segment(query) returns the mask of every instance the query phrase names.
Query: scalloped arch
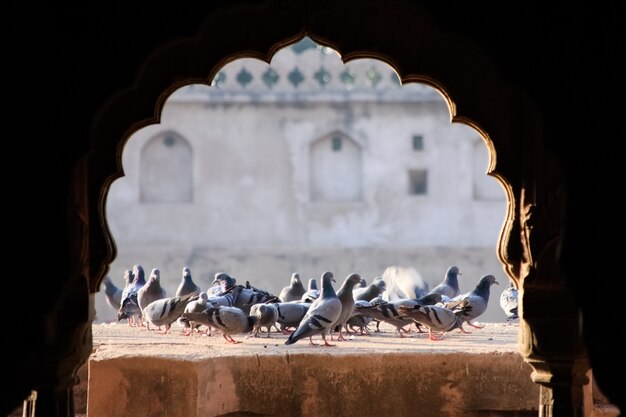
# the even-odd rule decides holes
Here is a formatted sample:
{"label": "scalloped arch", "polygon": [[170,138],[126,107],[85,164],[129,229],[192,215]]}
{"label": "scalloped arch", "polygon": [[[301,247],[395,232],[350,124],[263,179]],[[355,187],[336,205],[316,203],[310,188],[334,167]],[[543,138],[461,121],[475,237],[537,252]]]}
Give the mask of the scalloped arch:
{"label": "scalloped arch", "polygon": [[[384,5],[380,2],[371,2],[356,13],[345,6],[315,2],[305,5],[271,1],[263,6],[250,6],[244,10],[221,9],[209,16],[195,38],[175,40],[157,50],[144,64],[138,74],[134,85],[111,98],[99,111],[91,131],[91,151],[86,161],[93,192],[86,196],[89,212],[89,249],[90,291],[96,292],[117,252],[105,218],[106,195],[112,182],[123,175],[121,160],[122,149],[131,134],[142,127],[159,122],[161,112],[167,97],[182,86],[194,83],[208,83],[226,63],[242,57],[256,58],[269,63],[276,51],[307,36],[322,45],[328,46],[339,52],[344,63],[361,57],[382,60],[395,69],[403,83],[418,82],[434,87],[445,99],[453,122],[466,124],[477,130],[487,145],[491,156],[488,173],[498,179],[504,186],[509,204],[506,219],[501,230],[497,251],[506,273],[517,282],[521,255],[517,209],[519,199],[522,167],[519,156],[524,150],[524,142],[536,149],[540,136],[537,110],[527,97],[500,78],[488,56],[476,45],[460,37],[440,31],[426,12],[416,6],[401,2]],[[388,22],[394,22],[394,31],[386,30]],[[228,42],[215,42],[225,38]]]}

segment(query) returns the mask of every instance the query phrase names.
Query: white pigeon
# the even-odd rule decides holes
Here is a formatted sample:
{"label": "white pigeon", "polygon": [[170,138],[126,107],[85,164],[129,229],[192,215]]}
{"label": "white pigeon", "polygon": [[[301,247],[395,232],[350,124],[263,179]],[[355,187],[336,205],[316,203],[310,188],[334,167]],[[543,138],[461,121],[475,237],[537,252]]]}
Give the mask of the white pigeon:
{"label": "white pigeon", "polygon": [[392,301],[396,299],[416,299],[426,294],[428,286],[419,273],[414,268],[410,267],[388,266],[384,272],[382,278],[386,284],[387,301]]}
{"label": "white pigeon", "polygon": [[324,346],[335,346],[328,343],[326,336],[330,331],[333,325],[340,316],[342,309],[342,305],[335,292],[331,283],[335,281],[332,272],[326,272],[322,274],[321,294],[313,303],[295,331],[290,336],[285,342],[286,346],[292,344],[303,338],[308,337],[311,345],[318,345],[312,341],[312,335],[321,334],[324,342]]}
{"label": "white pigeon", "polygon": [[518,313],[518,291],[514,285],[512,281],[510,286],[503,291],[500,296],[500,305],[502,309],[505,313],[507,317],[507,321],[515,320],[519,318]]}

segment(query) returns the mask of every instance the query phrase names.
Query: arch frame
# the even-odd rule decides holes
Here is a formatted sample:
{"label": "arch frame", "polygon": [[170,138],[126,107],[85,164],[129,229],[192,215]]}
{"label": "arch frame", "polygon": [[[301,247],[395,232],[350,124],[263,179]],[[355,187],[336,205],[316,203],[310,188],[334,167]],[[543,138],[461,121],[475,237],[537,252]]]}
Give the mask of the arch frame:
{"label": "arch frame", "polygon": [[[89,292],[95,294],[117,252],[105,216],[106,196],[112,181],[124,175],[120,157],[126,140],[138,129],[157,123],[168,96],[181,86],[197,83],[208,84],[225,64],[239,58],[257,58],[269,64],[276,51],[307,36],[319,44],[337,50],[343,62],[361,58],[377,59],[386,62],[396,71],[402,83],[424,83],[436,89],[447,103],[451,123],[463,123],[475,129],[489,150],[490,160],[487,172],[502,184],[507,196],[507,211],[496,250],[504,271],[521,291],[520,352],[535,369],[533,379],[544,387],[540,401],[543,415],[582,415],[582,387],[586,382],[585,354],[578,335],[552,331],[550,315],[558,312],[561,323],[576,329],[579,318],[567,297],[550,307],[531,301],[547,294],[562,294],[566,283],[556,260],[563,227],[554,216],[564,202],[559,188],[564,169],[545,149],[541,113],[528,95],[501,77],[496,66],[478,45],[456,35],[440,30],[427,12],[418,6],[400,0],[389,2],[366,1],[358,11],[341,2],[289,2],[271,0],[259,5],[236,9],[220,8],[209,16],[195,37],[175,40],[157,50],[144,64],[133,86],[120,92],[103,105],[92,126],[89,152],[77,167],[74,189],[77,194],[77,232],[82,238],[80,257],[82,274],[87,277]],[[390,22],[394,22],[394,31],[382,29]],[[545,181],[546,174],[555,175]],[[82,178],[87,175],[88,186]],[[214,39],[228,39],[220,43]]]}

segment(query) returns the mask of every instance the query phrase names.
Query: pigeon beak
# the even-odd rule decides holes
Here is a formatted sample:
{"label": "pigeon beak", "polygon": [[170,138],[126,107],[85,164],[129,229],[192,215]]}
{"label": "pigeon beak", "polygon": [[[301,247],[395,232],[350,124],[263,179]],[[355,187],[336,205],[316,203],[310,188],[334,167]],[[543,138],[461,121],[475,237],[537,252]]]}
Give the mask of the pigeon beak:
{"label": "pigeon beak", "polygon": [[499,285],[499,282],[498,281],[494,281],[494,285],[495,284]]}
{"label": "pigeon beak", "polygon": [[463,274],[459,272],[458,271],[457,275],[461,275],[462,277]]}

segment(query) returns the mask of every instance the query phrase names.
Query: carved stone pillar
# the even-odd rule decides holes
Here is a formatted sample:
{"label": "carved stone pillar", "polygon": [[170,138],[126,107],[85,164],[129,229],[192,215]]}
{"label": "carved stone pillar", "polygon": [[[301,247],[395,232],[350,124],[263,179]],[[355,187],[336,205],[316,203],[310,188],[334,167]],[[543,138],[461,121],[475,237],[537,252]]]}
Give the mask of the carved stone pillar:
{"label": "carved stone pillar", "polygon": [[543,417],[585,417],[585,386],[590,382],[587,376],[589,365],[587,354],[581,335],[581,314],[558,266],[557,252],[560,241],[560,217],[562,199],[558,192],[545,199],[546,203],[539,206],[534,202],[529,202],[528,195],[522,192],[521,203],[522,207],[521,220],[522,261],[520,268],[520,351],[527,362],[533,367],[534,371],[531,376],[533,381],[541,385],[539,415]]}

